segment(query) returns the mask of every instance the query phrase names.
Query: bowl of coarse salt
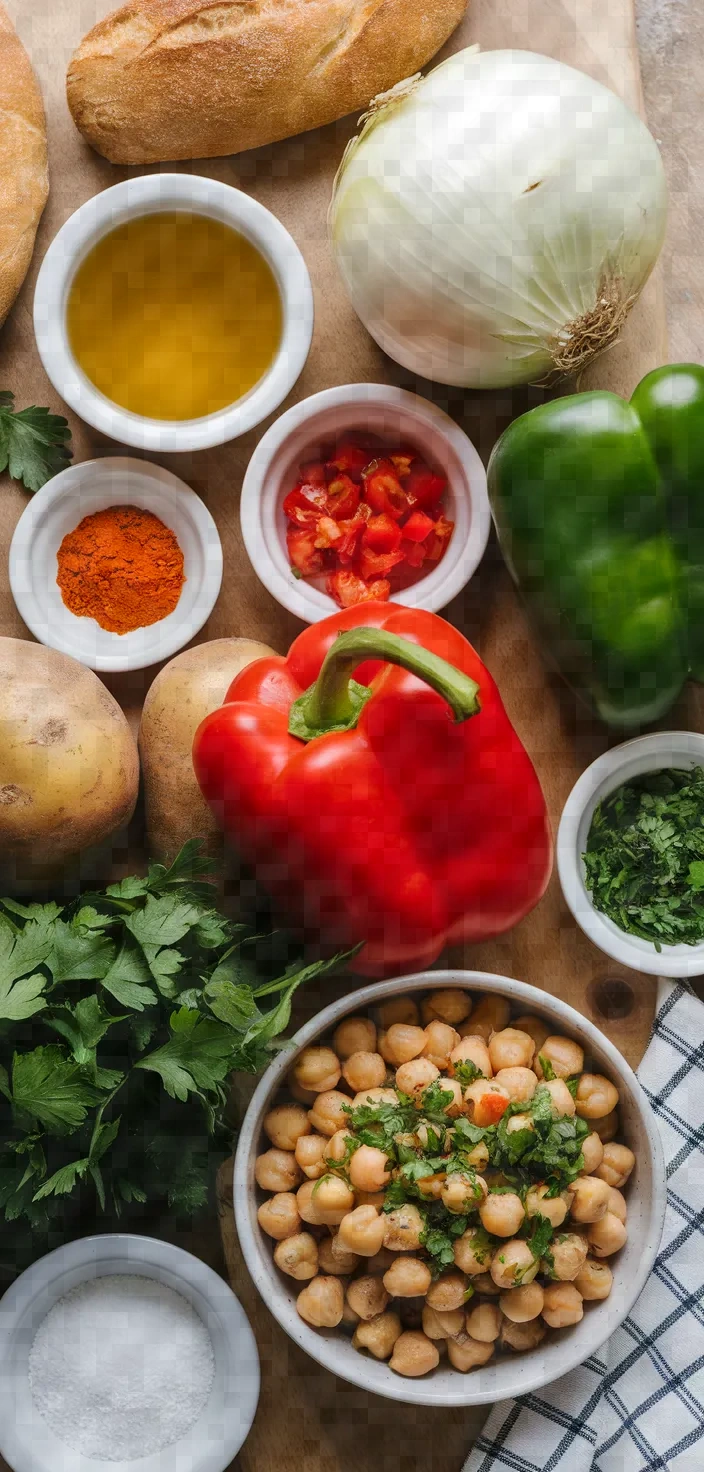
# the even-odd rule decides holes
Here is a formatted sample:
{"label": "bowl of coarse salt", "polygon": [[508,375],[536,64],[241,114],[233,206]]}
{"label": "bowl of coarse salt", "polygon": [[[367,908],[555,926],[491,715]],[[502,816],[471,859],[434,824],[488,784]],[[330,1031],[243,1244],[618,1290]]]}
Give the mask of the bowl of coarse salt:
{"label": "bowl of coarse salt", "polygon": [[128,1233],[83,1238],[46,1255],[19,1277],[0,1302],[0,1452],[14,1472],[224,1472],[241,1447],[252,1425],[259,1395],[260,1375],[256,1342],[244,1311],[227,1284],[201,1261],[169,1243]]}

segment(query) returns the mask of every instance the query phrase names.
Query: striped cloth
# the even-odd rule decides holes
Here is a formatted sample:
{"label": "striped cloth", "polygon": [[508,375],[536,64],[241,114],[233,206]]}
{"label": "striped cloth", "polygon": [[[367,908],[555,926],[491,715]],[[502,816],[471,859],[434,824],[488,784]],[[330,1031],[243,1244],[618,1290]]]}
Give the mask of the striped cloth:
{"label": "striped cloth", "polygon": [[660,980],[653,1033],[638,1076],[660,1123],[668,1181],[668,1201],[664,1232],[654,1269],[630,1316],[596,1356],[543,1391],[495,1405],[465,1465],[464,1472],[556,1472],[704,1472],[704,1030],[704,1007],[687,985]]}

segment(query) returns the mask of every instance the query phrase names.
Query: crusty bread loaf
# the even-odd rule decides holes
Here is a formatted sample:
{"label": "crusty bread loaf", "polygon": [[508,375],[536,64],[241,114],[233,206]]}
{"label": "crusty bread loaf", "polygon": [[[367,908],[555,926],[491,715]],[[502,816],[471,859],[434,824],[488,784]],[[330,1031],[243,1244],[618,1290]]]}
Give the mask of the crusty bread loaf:
{"label": "crusty bread loaf", "polygon": [[0,4],[0,324],[5,320],[25,277],[31,259],[37,227],[48,193],[47,139],[43,104],[37,81],[26,53],[4,9]]}
{"label": "crusty bread loaf", "polygon": [[365,107],[373,96],[413,73],[430,60],[458,24],[468,0],[209,0],[133,0],[96,25],[85,37],[69,64],[67,83],[68,102],[76,124],[95,149],[114,163],[138,164],[232,154],[303,132]]}

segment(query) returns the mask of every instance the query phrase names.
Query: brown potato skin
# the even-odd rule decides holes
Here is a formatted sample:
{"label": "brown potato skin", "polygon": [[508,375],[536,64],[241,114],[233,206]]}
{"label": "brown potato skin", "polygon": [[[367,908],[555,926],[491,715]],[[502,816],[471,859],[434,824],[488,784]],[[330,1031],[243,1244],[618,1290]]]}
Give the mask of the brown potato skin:
{"label": "brown potato skin", "polygon": [[197,783],[192,764],[192,744],[197,729],[204,717],[220,706],[234,677],[255,660],[273,655],[274,651],[264,643],[242,638],[224,638],[200,644],[177,655],[158,674],[146,696],[139,731],[139,749],[143,771],[148,854],[162,861],[173,860],[188,839],[203,838],[205,852],[220,862],[223,854],[223,838]]}
{"label": "brown potato skin", "polygon": [[0,637],[0,687],[3,693],[0,705],[0,871],[12,883],[41,883],[83,851],[100,844],[131,819],[138,795],[139,765],[137,749],[122,709],[94,672],[66,655],[27,640]]}

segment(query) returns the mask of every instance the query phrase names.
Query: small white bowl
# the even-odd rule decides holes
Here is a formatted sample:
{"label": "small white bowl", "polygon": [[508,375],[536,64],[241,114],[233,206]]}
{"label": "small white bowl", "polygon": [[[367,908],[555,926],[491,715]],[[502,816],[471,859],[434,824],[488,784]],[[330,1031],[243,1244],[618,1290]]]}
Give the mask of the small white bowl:
{"label": "small white bowl", "polygon": [[317,447],[328,445],[351,431],[370,434],[389,445],[410,444],[449,479],[443,508],[456,527],[443,557],[432,571],[393,596],[394,603],[434,611],[445,606],[467,583],[484,555],[491,523],[485,468],[473,444],[454,421],[432,403],[409,392],[383,384],[356,383],[324,390],[293,406],[266,432],[251,457],[243,483],[240,505],[241,526],[246,549],[260,581],[282,606],[309,624],[340,610],[334,600],[310,581],[294,577],[287,554],[286,537],[287,522],[282,508],[283,498],[296,482],[300,462],[315,457]]}
{"label": "small white bowl", "polygon": [[704,764],[704,734],[686,731],[655,733],[630,740],[608,751],[589,766],[574,786],[565,804],[557,833],[556,854],[559,877],[567,905],[582,930],[604,953],[623,965],[648,974],[679,978],[704,974],[704,943],[694,946],[665,944],[659,952],[653,943],[623,931],[609,918],[595,909],[585,882],[585,870],[582,855],[585,851],[593,814],[598,803],[619,786],[637,776],[669,767],[684,768]]}
{"label": "small white bowl", "polygon": [[[223,563],[221,543],[215,522],[201,499],[176,476],[154,464],[130,457],[109,457],[74,464],[54,477],[29,501],[15,529],[9,553],[9,580],[15,603],[27,627],[39,641],[70,656],[98,672],[139,670],[171,657],[199,632],[217,601],[222,579]],[[93,618],[75,616],[63,602],[57,582],[57,553],[62,540],[83,518],[111,506],[129,504],[152,512],[175,533],[184,556],[185,581],[176,609],[158,622],[123,635],[104,630]]]}
{"label": "small white bowl", "polygon": [[[666,1183],[659,1127],[636,1077],[615,1046],[597,1028],[566,1003],[531,986],[500,975],[464,970],[439,970],[370,985],[328,1006],[296,1033],[292,1047],[280,1053],[258,1084],[241,1127],[234,1169],[234,1205],[238,1237],[247,1268],[266,1305],[292,1340],[333,1374],[380,1396],[414,1405],[461,1406],[486,1404],[538,1390],[587,1360],[623,1322],[643,1288],[654,1261],[662,1233],[666,1201]],[[603,1303],[591,1304],[580,1323],[549,1338],[539,1349],[522,1354],[505,1355],[466,1375],[443,1363],[423,1379],[404,1379],[384,1364],[355,1350],[346,1334],[337,1329],[319,1332],[297,1314],[296,1299],[302,1285],[279,1273],[273,1261],[273,1243],[261,1230],[257,1218],[256,1156],[270,1144],[263,1134],[263,1120],[302,1048],[328,1036],[345,1016],[365,1011],[394,995],[429,991],[450,986],[504,996],[517,1013],[538,1014],[554,1032],[577,1039],[596,1068],[612,1079],[619,1090],[624,1139],[636,1153],[636,1168],[627,1188],[629,1239],[613,1263],[614,1281],[611,1296]]]}
{"label": "small white bowl", "polygon": [[[240,1449],[253,1423],[261,1384],[256,1340],[243,1310],[227,1283],[197,1258],[175,1246],[153,1238],[121,1233],[88,1237],[59,1248],[39,1260],[16,1280],[0,1302],[0,1452],[14,1472],[133,1472],[138,1465],[140,1472],[224,1472]],[[28,1359],[36,1332],[57,1301],[85,1281],[116,1274],[135,1275],[163,1282],[190,1302],[210,1333],[215,1364],[215,1377],[210,1396],[198,1419],[180,1441],[136,1461],[96,1459],[66,1446],[39,1414],[32,1399],[28,1375]]]}
{"label": "small white bowl", "polygon": [[[81,418],[112,439],[140,449],[167,452],[192,451],[222,444],[244,434],[275,410],[293,387],[307,359],[312,336],[314,313],[310,277],[303,258],[291,235],[273,214],[253,198],[221,182],[188,174],[166,173],[133,178],[102,191],[79,208],[60,229],[46,252],[37,281],[34,300],[34,331],[43,367],[57,392]],[[67,299],[76,270],[97,241],[128,220],[145,214],[186,210],[216,219],[244,235],[260,252],[273,271],[280,293],[283,312],[282,338],[275,359],[263,378],[239,401],[211,415],[184,421],[159,420],[141,416],[118,406],[98,390],[77,364],[69,344],[66,323]]]}

